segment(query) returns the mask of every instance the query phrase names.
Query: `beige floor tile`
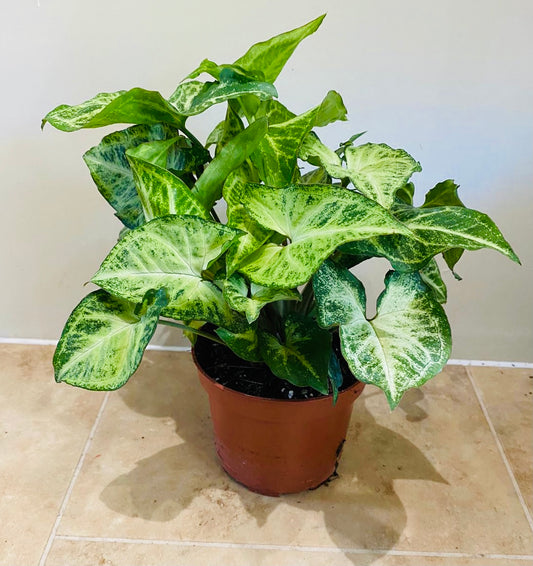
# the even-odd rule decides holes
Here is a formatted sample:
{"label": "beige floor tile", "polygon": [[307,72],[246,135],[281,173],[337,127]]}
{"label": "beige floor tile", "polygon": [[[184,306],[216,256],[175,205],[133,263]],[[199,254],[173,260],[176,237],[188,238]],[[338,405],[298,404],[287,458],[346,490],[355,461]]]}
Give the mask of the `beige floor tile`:
{"label": "beige floor tile", "polygon": [[533,537],[463,367],[451,367],[421,390],[410,392],[398,410],[391,414],[381,392],[369,387],[356,406],[339,472],[341,477],[318,490],[277,499],[254,495],[228,478],[215,461],[207,400],[199,385],[188,354],[148,352],[140,370],[125,388],[113,393],[59,529],[59,534],[78,536],[304,546],[361,549],[390,549],[466,553],[529,554]]}
{"label": "beige floor tile", "polygon": [[469,370],[475,383],[479,390],[492,422],[499,437],[516,479],[530,512],[533,514],[533,369],[505,369],[489,367],[470,367]]}
{"label": "beige floor tile", "polygon": [[363,551],[343,551],[334,548],[327,551],[290,548],[285,549],[211,546],[181,546],[165,544],[153,544],[56,540],[45,566],[220,566],[463,566],[531,566],[533,559],[522,556],[513,558],[504,556],[465,556],[458,554],[449,554],[441,556],[374,553]]}
{"label": "beige floor tile", "polygon": [[54,383],[51,363],[53,348],[38,346],[0,345],[0,566],[32,566],[38,563],[49,536],[66,491],[102,402],[102,395],[90,393]]}

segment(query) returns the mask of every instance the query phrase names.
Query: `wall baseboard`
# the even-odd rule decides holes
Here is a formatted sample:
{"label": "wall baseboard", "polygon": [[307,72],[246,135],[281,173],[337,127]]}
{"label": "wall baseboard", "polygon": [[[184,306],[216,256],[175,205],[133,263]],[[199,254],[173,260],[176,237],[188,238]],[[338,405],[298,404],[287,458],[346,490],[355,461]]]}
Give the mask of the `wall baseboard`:
{"label": "wall baseboard", "polygon": [[[485,366],[490,367],[533,369],[533,362],[494,361],[490,360],[474,360],[450,359],[446,365],[478,366],[481,367]],[[34,339],[26,338],[4,338],[0,337],[0,344],[40,345],[57,345],[57,340]],[[149,345],[146,350],[177,352],[188,352],[192,349],[188,346],[172,346]]]}

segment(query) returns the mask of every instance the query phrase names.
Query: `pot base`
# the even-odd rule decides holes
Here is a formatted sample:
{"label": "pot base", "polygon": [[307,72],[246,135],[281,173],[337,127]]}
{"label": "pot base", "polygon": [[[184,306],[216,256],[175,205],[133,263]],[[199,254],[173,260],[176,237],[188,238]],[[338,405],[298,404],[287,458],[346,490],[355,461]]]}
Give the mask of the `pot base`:
{"label": "pot base", "polygon": [[200,380],[209,397],[215,438],[216,451],[223,468],[234,479],[252,491],[271,496],[300,492],[318,487],[334,474],[348,427],[354,401],[362,392],[365,384],[357,382],[338,394],[337,404],[333,405],[332,396],[326,396],[305,400],[265,399],[244,394],[222,386],[205,373],[199,364],[193,350],[193,356],[198,369]]}

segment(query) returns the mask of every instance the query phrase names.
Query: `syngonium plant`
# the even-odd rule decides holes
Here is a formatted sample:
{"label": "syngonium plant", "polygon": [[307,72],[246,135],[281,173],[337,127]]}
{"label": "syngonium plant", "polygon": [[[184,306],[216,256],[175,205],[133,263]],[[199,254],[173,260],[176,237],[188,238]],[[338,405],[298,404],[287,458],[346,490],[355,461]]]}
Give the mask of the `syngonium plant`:
{"label": "syngonium plant", "polygon": [[[124,225],[121,236],[91,281],[102,288],[84,298],[69,317],[54,356],[56,380],[89,389],[110,390],[121,387],[136,370],[158,323],[181,327],[191,339],[200,334],[221,342],[245,360],[266,363],[275,375],[299,386],[309,386],[321,393],[337,392],[343,379],[331,337],[338,332],[342,355],[358,380],[381,387],[393,409],[407,389],[419,386],[438,373],[450,357],[451,331],[442,305],[447,291],[434,256],[441,254],[451,271],[465,249],[493,248],[515,261],[519,260],[494,223],[485,214],[465,207],[457,194],[458,185],[448,179],[429,190],[421,207],[413,204],[414,185],[409,180],[422,166],[405,151],[380,143],[356,144],[357,134],[334,151],[321,142],[315,130],[347,117],[341,95],[330,90],[319,105],[297,116],[278,101],[274,81],[299,43],[319,27],[324,15],[299,28],[254,45],[232,64],[219,65],[206,59],[181,82],[169,98],[141,88],[101,94],[77,106],[60,105],[42,120],[65,132],[122,123],[135,125],[109,135],[83,157],[99,190]],[[387,258],[391,264],[374,318],[367,319],[365,289],[353,272],[359,263],[374,257]],[[187,119],[223,102],[227,105],[226,115],[202,144],[187,128]],[[208,74],[211,80],[196,80]]]}

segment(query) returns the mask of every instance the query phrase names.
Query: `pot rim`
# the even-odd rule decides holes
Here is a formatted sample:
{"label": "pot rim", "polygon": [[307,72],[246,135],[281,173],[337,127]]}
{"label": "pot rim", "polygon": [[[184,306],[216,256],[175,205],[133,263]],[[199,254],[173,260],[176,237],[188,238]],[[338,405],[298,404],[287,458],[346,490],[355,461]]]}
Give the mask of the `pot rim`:
{"label": "pot rim", "polygon": [[[251,402],[261,402],[285,404],[313,403],[328,402],[332,401],[333,394],[323,395],[319,397],[304,399],[283,399],[264,397],[252,395],[235,390],[225,386],[215,381],[204,369],[200,364],[196,355],[194,346],[191,350],[193,360],[197,369],[210,383],[214,387],[219,390]],[[338,399],[343,396],[351,392],[357,393],[363,390],[365,383],[356,379],[355,383],[349,386],[338,393]]]}

